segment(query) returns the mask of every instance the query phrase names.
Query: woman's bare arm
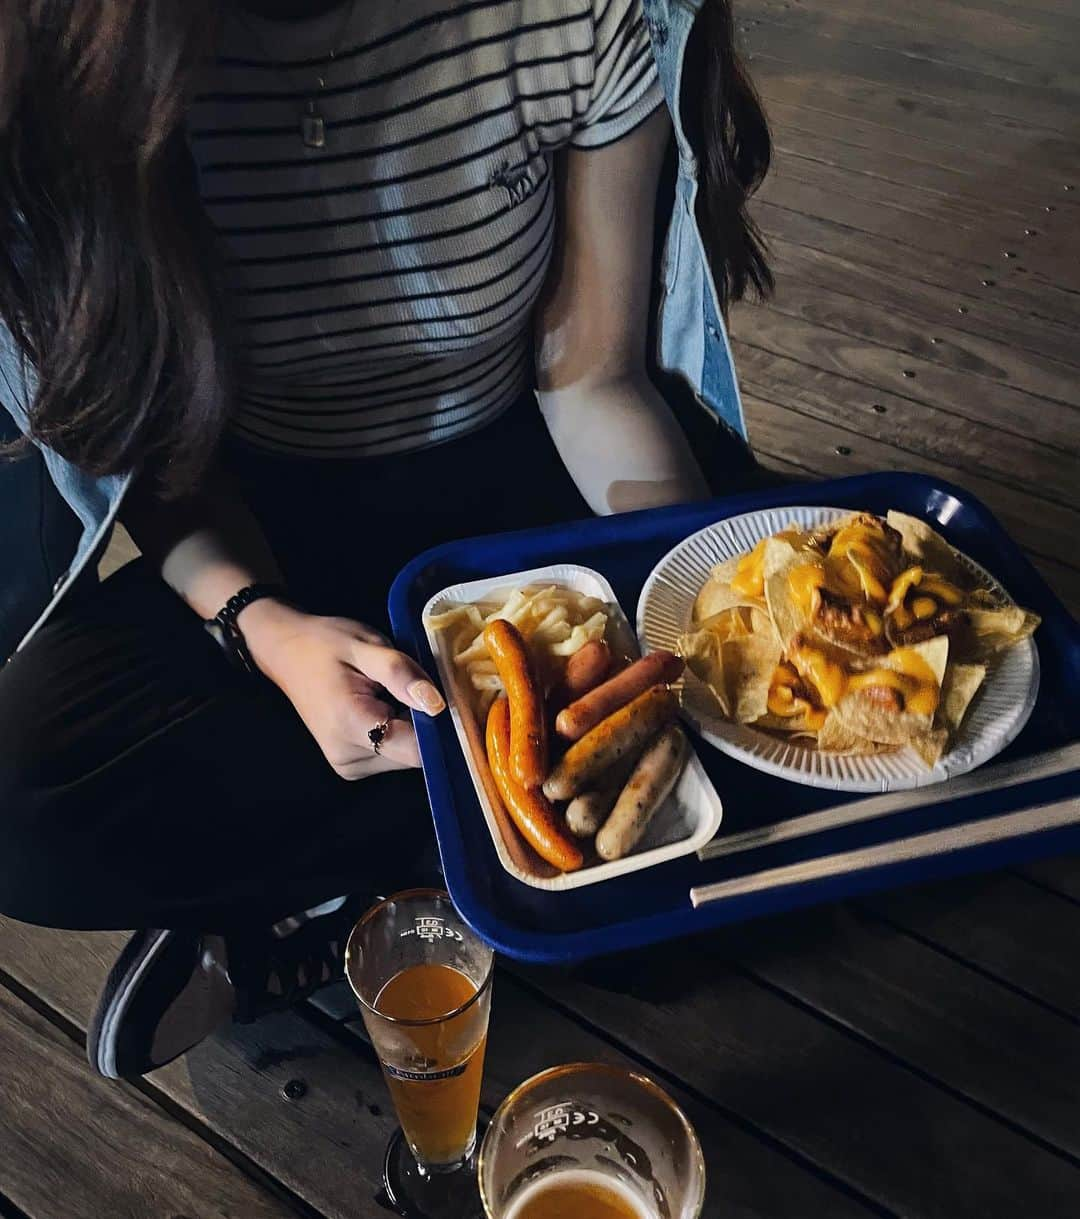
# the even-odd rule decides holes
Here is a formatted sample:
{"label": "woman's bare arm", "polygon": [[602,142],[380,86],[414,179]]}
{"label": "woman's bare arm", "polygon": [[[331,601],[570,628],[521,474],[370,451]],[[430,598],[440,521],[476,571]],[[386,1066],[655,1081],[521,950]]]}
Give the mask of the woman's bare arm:
{"label": "woman's bare arm", "polygon": [[559,242],[537,317],[536,363],[540,406],[550,432],[571,475],[590,506],[600,514],[707,497],[706,481],[674,416],[646,375],[645,360],[651,285],[655,200],[660,169],[670,129],[668,113],[662,108],[634,132],[612,145],[594,150],[567,149],[559,165]]}

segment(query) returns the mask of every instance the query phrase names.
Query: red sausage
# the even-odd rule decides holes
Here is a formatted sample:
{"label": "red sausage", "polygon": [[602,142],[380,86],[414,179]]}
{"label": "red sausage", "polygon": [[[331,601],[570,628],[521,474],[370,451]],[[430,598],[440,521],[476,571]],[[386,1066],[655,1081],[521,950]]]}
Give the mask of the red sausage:
{"label": "red sausage", "polygon": [[684,666],[682,658],[666,650],[658,650],[639,660],[573,702],[557,716],[556,731],[562,737],[570,741],[577,741],[602,721],[654,685],[674,682],[681,676]]}
{"label": "red sausage", "polygon": [[567,663],[563,677],[549,693],[547,699],[548,713],[553,719],[560,710],[598,685],[609,673],[613,659],[609,646],[603,640],[594,640],[586,643],[573,654]]}

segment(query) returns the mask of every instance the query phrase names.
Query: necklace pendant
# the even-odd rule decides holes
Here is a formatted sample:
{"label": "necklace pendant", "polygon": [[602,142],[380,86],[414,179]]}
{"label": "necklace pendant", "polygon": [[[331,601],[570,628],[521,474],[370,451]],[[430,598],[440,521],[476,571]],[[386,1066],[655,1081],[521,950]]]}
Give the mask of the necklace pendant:
{"label": "necklace pendant", "polygon": [[314,149],[322,149],[326,144],[324,119],[317,111],[314,101],[308,101],[306,109],[300,116],[300,135],[305,146]]}

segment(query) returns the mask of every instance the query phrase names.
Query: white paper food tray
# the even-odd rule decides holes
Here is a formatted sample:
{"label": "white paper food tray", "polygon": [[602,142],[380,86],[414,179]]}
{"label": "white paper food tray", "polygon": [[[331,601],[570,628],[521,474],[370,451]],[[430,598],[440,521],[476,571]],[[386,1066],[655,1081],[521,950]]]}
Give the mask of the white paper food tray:
{"label": "white paper food tray", "polygon": [[[657,811],[636,851],[621,860],[588,864],[579,871],[541,878],[518,866],[506,846],[481,773],[488,767],[481,748],[477,757],[470,743],[470,732],[463,717],[469,717],[478,731],[471,734],[478,743],[483,741],[483,726],[477,724],[449,653],[447,633],[432,630],[428,625],[430,616],[450,608],[451,604],[489,600],[496,591],[556,583],[610,604],[617,644],[624,643],[631,654],[639,652],[635,636],[606,579],[595,571],[579,565],[561,564],[448,586],[430,599],[423,610],[424,627],[449,704],[449,712],[502,868],[523,883],[536,888],[557,891],[594,884],[693,853],[714,837],[722,821],[722,803],[694,750],[674,791]],[[460,815],[468,815],[468,810],[458,810]]]}

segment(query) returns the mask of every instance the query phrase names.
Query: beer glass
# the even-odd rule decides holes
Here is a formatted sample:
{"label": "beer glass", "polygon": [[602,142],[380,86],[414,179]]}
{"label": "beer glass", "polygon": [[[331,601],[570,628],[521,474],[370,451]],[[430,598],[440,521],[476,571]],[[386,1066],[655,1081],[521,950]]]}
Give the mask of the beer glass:
{"label": "beer glass", "polygon": [[488,1023],[494,954],[461,920],[445,891],[417,889],[390,896],[367,913],[352,930],[346,950],[346,975],[360,1004],[365,1025],[377,1055],[401,1125],[401,1137],[395,1137],[388,1149],[384,1184],[390,1201],[406,1214],[438,1219],[444,1214],[459,1219],[480,1211],[476,1197],[474,1156],[479,1098]]}
{"label": "beer glass", "polygon": [[674,1101],[649,1078],[611,1065],[578,1063],[549,1069],[523,1083],[503,1102],[489,1125],[479,1156],[480,1191],[487,1219],[698,1219],[704,1203],[705,1171],[701,1148],[692,1126]]}

